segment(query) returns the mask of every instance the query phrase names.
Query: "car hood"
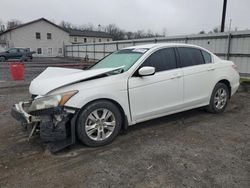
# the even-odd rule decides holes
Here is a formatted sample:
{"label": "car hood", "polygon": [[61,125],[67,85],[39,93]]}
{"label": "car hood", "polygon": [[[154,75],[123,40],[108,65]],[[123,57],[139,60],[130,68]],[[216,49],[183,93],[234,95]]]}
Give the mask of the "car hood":
{"label": "car hood", "polygon": [[116,68],[105,68],[89,70],[74,69],[62,68],[53,67],[49,67],[45,70],[33,80],[32,81],[29,88],[30,93],[36,95],[45,95],[53,90],[64,86],[91,79],[104,74],[115,71],[120,69],[120,67]]}

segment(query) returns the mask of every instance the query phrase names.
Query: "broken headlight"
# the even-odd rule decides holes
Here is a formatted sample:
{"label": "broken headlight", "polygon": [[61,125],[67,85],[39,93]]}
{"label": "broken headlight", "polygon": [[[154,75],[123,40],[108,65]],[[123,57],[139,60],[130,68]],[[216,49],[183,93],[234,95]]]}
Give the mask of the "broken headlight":
{"label": "broken headlight", "polygon": [[71,97],[75,95],[78,91],[69,91],[64,93],[52,95],[43,97],[37,98],[34,100],[29,108],[30,113],[32,111],[33,111],[52,108],[59,106],[63,106]]}

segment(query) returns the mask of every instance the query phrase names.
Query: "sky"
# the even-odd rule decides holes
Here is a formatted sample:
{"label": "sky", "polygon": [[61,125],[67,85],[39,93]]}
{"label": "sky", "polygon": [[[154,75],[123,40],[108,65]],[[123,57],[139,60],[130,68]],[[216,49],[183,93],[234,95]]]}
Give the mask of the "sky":
{"label": "sky", "polygon": [[[168,36],[174,35],[193,34],[203,30],[207,32],[220,25],[222,12],[223,0],[21,0],[0,0],[0,20],[5,23],[9,20],[14,19],[18,19],[24,23],[36,19],[43,17],[52,21],[58,24],[63,20],[78,25],[85,25],[91,23],[97,27],[100,23],[101,27],[110,24],[115,24],[122,29],[129,31],[145,30],[146,31],[150,30],[162,34],[164,30]],[[250,4],[250,0],[228,0],[226,23],[227,26],[232,18],[232,28],[238,27],[238,30],[250,29],[250,16],[249,12]]]}

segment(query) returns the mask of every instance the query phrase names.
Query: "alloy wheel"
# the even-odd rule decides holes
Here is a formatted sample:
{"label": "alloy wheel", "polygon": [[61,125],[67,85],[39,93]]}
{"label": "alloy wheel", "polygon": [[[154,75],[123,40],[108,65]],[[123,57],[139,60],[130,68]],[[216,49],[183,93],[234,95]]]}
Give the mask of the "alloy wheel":
{"label": "alloy wheel", "polygon": [[97,109],[91,112],[88,116],[85,123],[85,130],[88,137],[93,140],[98,141],[102,141],[110,137],[113,132],[114,132],[116,124],[116,122],[114,114],[109,110],[105,108],[99,108],[101,109]]}

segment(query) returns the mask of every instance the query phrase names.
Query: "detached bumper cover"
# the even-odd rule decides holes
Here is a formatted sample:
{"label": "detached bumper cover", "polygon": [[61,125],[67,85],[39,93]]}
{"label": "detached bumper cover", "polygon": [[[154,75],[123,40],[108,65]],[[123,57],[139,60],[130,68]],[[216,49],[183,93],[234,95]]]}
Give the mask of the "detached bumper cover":
{"label": "detached bumper cover", "polygon": [[30,102],[21,102],[17,104],[16,104],[12,107],[11,112],[12,117],[13,117],[17,120],[23,122],[21,123],[29,124],[41,121],[38,117],[33,116],[27,113],[24,109],[25,105],[27,107],[32,103]]}

